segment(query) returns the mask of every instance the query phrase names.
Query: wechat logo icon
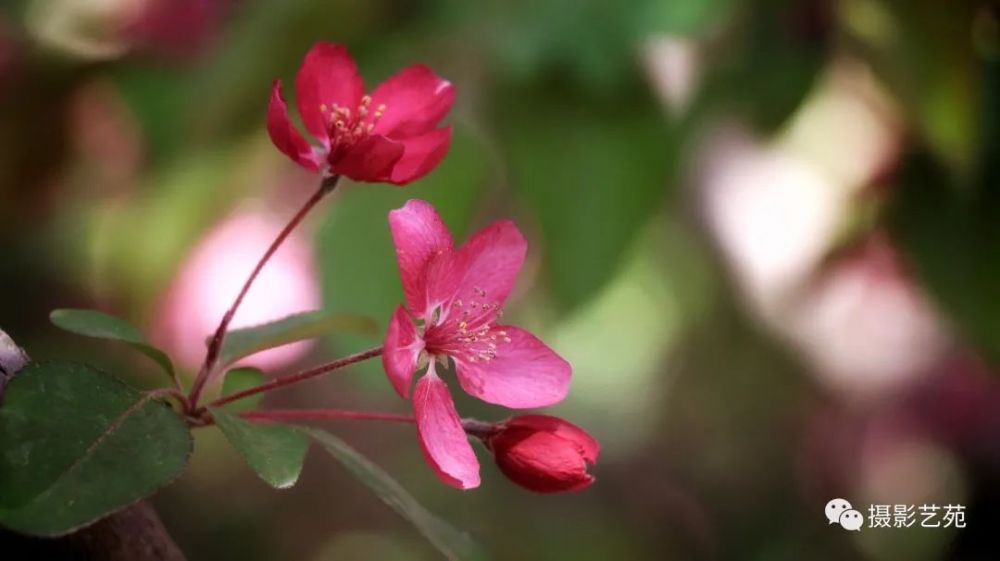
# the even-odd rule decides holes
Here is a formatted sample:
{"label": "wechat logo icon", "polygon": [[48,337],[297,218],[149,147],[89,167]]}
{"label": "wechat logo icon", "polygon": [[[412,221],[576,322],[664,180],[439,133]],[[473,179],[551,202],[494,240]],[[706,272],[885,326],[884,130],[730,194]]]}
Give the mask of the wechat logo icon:
{"label": "wechat logo icon", "polygon": [[828,502],[825,507],[825,514],[828,520],[828,524],[838,524],[846,530],[851,531],[859,531],[864,524],[864,516],[858,511],[853,509],[852,505],[844,499],[836,498]]}

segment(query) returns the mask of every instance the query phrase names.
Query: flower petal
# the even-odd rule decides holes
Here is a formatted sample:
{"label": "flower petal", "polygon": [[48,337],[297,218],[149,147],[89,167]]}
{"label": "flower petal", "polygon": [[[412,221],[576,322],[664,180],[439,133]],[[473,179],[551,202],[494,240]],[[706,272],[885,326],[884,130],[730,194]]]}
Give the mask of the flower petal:
{"label": "flower petal", "polygon": [[409,391],[413,375],[417,368],[419,354],[423,349],[423,343],[417,335],[415,327],[404,307],[399,306],[390,320],[383,346],[383,354],[382,358],[383,366],[391,383],[399,395],[405,399],[409,398]]}
{"label": "flower petal", "polygon": [[338,157],[331,165],[331,171],[336,174],[344,175],[356,181],[369,182],[378,182],[385,181],[389,176],[395,164],[402,157],[404,150],[403,144],[382,136],[370,136],[350,147],[345,154]]}
{"label": "flower petal", "polygon": [[417,316],[423,318],[425,313],[426,303],[425,293],[426,269],[432,257],[453,249],[453,240],[446,226],[433,206],[425,201],[413,199],[408,201],[404,206],[389,213],[389,223],[395,248],[402,284],[409,309]]}
{"label": "flower petal", "polygon": [[487,304],[498,308],[503,305],[514,285],[517,275],[523,264],[527,249],[527,242],[514,223],[508,220],[502,220],[489,225],[478,232],[457,250],[456,264],[452,268],[452,273],[460,277],[441,284],[448,286],[457,286],[456,296],[467,304],[475,303],[481,306]]}
{"label": "flower petal", "polygon": [[422,135],[435,128],[437,124],[449,111],[454,99],[454,89],[451,83],[435,74],[431,69],[424,65],[415,65],[403,69],[376,87],[371,94],[373,107],[377,108],[381,105],[385,105],[385,110],[375,126],[375,133],[399,139]]}
{"label": "flower petal", "polygon": [[306,128],[314,137],[325,145],[329,147],[329,115],[334,105],[356,111],[364,94],[364,84],[354,61],[344,46],[325,42],[318,42],[308,51],[296,76],[296,91],[299,110]]}
{"label": "flower petal", "polygon": [[595,478],[587,472],[587,465],[584,459],[572,445],[554,434],[545,432],[526,433],[518,437],[513,437],[511,443],[502,445],[502,453],[498,453],[496,457],[497,465],[506,476],[516,483],[531,490],[542,493],[570,492],[580,490],[592,484]]}
{"label": "flower petal", "polygon": [[583,429],[574,424],[555,416],[536,414],[516,416],[503,423],[507,429],[517,430],[540,431],[547,432],[572,443],[578,447],[581,455],[588,462],[595,464],[600,451],[600,443]]}
{"label": "flower petal", "polygon": [[458,250],[441,253],[429,262],[424,274],[427,299],[427,309],[443,305],[450,310],[450,303],[460,300],[466,311],[473,313],[466,320],[468,330],[475,330],[497,318],[497,312],[506,300],[524,260],[528,244],[512,221],[498,221],[479,231]]}
{"label": "flower petal", "polygon": [[455,250],[447,250],[434,255],[427,264],[424,275],[425,315],[424,320],[430,320],[429,315],[436,309],[446,310],[448,305],[458,294],[465,269],[462,265]]}
{"label": "flower petal", "polygon": [[487,402],[513,408],[532,408],[549,406],[562,400],[568,392],[572,371],[571,365],[529,332],[519,328],[508,326],[494,326],[486,336],[496,344],[495,356],[488,360],[468,354],[451,356],[456,361],[458,378],[462,387],[466,392]]}
{"label": "flower petal", "polygon": [[427,374],[417,382],[413,400],[417,427],[421,447],[428,462],[443,481],[452,486],[462,489],[471,489],[479,486],[480,482],[478,462],[463,428],[446,385],[436,374],[432,362]]}
{"label": "flower petal", "polygon": [[289,120],[287,105],[282,94],[280,80],[274,80],[271,97],[268,110],[267,125],[268,132],[273,143],[280,151],[302,166],[313,171],[319,171],[319,164],[310,145]]}
{"label": "flower petal", "polygon": [[441,128],[422,135],[401,140],[405,148],[403,156],[394,167],[388,180],[392,183],[398,185],[404,185],[424,176],[435,168],[446,155],[450,146],[452,131],[451,127]]}

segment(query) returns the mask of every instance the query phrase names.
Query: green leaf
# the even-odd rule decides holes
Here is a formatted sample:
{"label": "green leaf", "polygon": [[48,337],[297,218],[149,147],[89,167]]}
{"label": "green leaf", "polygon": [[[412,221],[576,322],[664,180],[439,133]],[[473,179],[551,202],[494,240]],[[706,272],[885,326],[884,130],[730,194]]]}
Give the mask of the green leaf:
{"label": "green leaf", "polygon": [[819,2],[802,3],[795,0],[745,0],[735,7],[737,21],[728,26],[724,39],[729,48],[726,53],[707,65],[700,103],[712,114],[718,110],[735,111],[764,132],[775,132],[793,115],[807,97],[823,70],[827,69],[835,27]]}
{"label": "green leaf", "polygon": [[334,435],[318,429],[303,428],[300,429],[322,445],[324,449],[340,462],[356,477],[376,494],[387,505],[412,524],[441,552],[451,561],[466,560],[486,560],[485,552],[466,534],[457,530],[431,513],[421,505],[387,473]]}
{"label": "green leaf", "polygon": [[263,424],[250,422],[220,408],[210,408],[216,424],[232,445],[255,471],[262,480],[274,487],[280,489],[289,488],[296,483],[300,474],[308,447],[308,439],[294,427],[278,424]]}
{"label": "green leaf", "polygon": [[70,309],[58,309],[51,312],[50,319],[53,324],[60,328],[73,333],[90,337],[112,340],[123,342],[150,358],[166,371],[172,378],[176,379],[176,375],[170,359],[164,352],[151,344],[139,329],[122,319],[94,310]]}
{"label": "green leaf", "polygon": [[[222,385],[221,396],[224,397],[264,383],[264,375],[261,370],[251,367],[242,367],[230,370],[225,375]],[[224,406],[228,411],[239,412],[255,408],[263,398],[264,394],[260,393],[229,403]]]}
{"label": "green leaf", "polygon": [[501,75],[514,76],[525,81],[542,82],[558,75],[558,80],[572,85],[573,89],[608,90],[629,79],[634,72],[636,46],[642,38],[636,34],[635,15],[642,2],[631,0],[628,9],[622,9],[619,3],[602,0],[547,0],[535,2],[522,2],[519,8],[498,13],[491,25],[496,27],[494,48]]}
{"label": "green leaf", "polygon": [[177,477],[186,466],[192,446],[192,438],[183,420],[169,407],[130,387],[116,378],[85,365],[66,363],[38,363],[27,366],[9,385],[0,414],[0,525],[31,535],[56,536],[70,532],[151,494]]}
{"label": "green leaf", "polygon": [[646,37],[652,34],[668,34],[672,36],[691,36],[696,37],[715,27],[719,27],[731,19],[736,3],[732,0],[701,0],[697,2],[665,2],[661,0],[642,0],[639,4],[639,8],[633,11],[636,30]]}
{"label": "green leaf", "polygon": [[889,214],[889,226],[910,264],[938,307],[945,312],[958,332],[995,364],[1000,364],[1000,298],[996,297],[1000,281],[1000,196],[1000,171],[984,178],[978,186],[956,183],[937,160],[925,154],[908,157],[900,167],[898,193]]}
{"label": "green leaf", "polygon": [[[928,36],[927,31],[944,31],[942,24],[961,34],[966,27],[942,20],[926,3],[915,3],[912,15],[905,2],[892,2],[893,9],[903,21],[906,34],[918,51],[906,54],[912,79],[897,86],[911,95],[927,98],[920,103],[926,108],[917,115],[940,123],[942,129],[927,121],[926,148],[912,150],[898,165],[888,223],[906,258],[939,309],[948,315],[949,326],[971,344],[993,365],[1000,365],[1000,258],[1000,124],[1000,62],[995,57],[973,65],[958,63],[972,58],[939,51],[939,33]],[[974,67],[979,85],[973,88],[965,74]],[[970,12],[956,14],[956,21],[971,20]],[[977,98],[978,104],[962,100],[969,96]],[[962,50],[973,46],[962,41]],[[947,68],[948,77],[939,76]]]}
{"label": "green leaf", "polygon": [[970,39],[970,30],[975,29],[980,12],[977,2],[950,2],[947,17],[942,17],[939,3],[933,0],[884,0],[879,2],[846,2],[839,19],[841,23],[838,33],[851,38],[857,45],[857,51],[874,73],[879,83],[893,93],[893,102],[904,114],[907,127],[940,158],[955,166],[967,168],[981,143],[977,141],[977,128],[990,121],[990,114],[980,103],[990,103],[991,92],[981,89],[989,80],[989,56],[977,57],[977,41]]}
{"label": "green leaf", "polygon": [[351,314],[339,314],[320,311],[313,311],[292,315],[280,320],[252,327],[233,330],[226,337],[221,354],[220,364],[227,365],[247,356],[272,348],[281,346],[302,340],[318,337],[333,331],[349,331],[370,335],[376,333],[376,325],[372,319],[366,316]]}
{"label": "green leaf", "polygon": [[[540,223],[545,250],[545,272],[555,300],[565,312],[585,302],[614,277],[625,251],[657,210],[671,184],[678,144],[673,129],[662,119],[660,110],[647,95],[629,94],[587,97],[568,90],[554,93],[537,90],[517,90],[506,101],[500,125],[510,163],[512,186]],[[533,248],[534,255],[544,253]]]}

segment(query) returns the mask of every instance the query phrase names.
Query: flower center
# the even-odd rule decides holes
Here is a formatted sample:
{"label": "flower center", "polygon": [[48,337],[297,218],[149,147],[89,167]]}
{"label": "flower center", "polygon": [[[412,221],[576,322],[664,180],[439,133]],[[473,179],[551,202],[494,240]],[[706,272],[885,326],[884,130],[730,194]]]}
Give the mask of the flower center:
{"label": "flower center", "polygon": [[372,133],[375,126],[388,109],[385,104],[381,104],[372,111],[370,107],[373,99],[366,94],[362,99],[360,105],[354,110],[334,104],[331,108],[324,104],[320,104],[320,111],[329,118],[329,126],[331,145],[331,151],[341,148],[350,146],[362,140]]}
{"label": "flower center", "polygon": [[503,345],[510,342],[507,332],[501,329],[496,329],[496,323],[503,314],[499,302],[488,300],[486,291],[477,287],[473,289],[473,298],[455,298],[441,310],[431,316],[434,320],[425,327],[424,339],[427,352],[432,355],[449,355],[470,362],[488,362],[496,358]]}

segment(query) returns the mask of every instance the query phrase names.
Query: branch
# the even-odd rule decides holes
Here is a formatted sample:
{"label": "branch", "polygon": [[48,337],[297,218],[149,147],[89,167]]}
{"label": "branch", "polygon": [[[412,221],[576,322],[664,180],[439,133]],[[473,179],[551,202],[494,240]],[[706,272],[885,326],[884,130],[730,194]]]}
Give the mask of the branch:
{"label": "branch", "polygon": [[167,532],[155,511],[145,500],[107,517],[85,528],[63,537],[52,539],[25,536],[0,528],[0,557],[6,559],[10,553],[19,559],[61,559],[85,561],[186,561],[186,557]]}

